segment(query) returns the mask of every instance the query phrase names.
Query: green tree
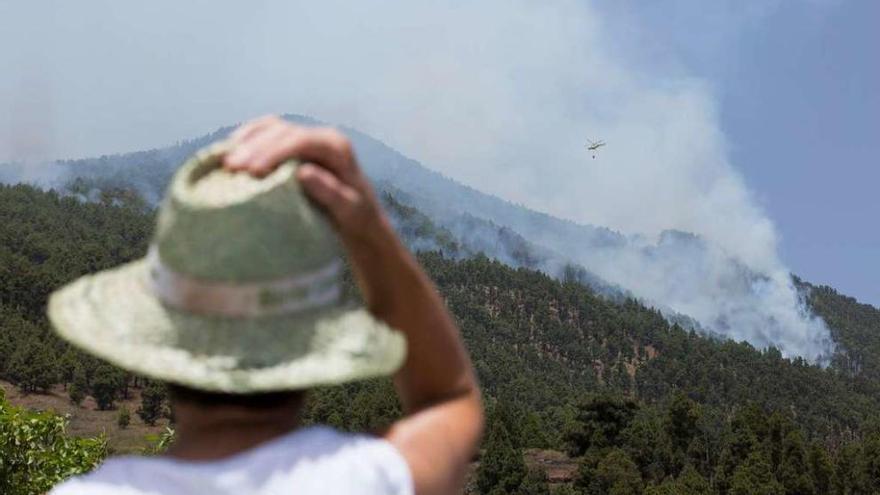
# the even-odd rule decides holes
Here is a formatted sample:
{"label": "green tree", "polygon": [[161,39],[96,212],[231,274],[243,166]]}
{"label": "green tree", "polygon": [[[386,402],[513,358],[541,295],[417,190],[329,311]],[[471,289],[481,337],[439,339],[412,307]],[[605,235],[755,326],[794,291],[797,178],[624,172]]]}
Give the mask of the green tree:
{"label": "green tree", "polygon": [[48,413],[36,413],[9,405],[0,388],[0,493],[7,495],[35,495],[45,493],[54,485],[71,476],[90,471],[108,454],[105,438],[83,439],[68,437],[65,433],[66,422],[64,418]]}
{"label": "green tree", "polygon": [[522,438],[522,443],[524,447],[529,448],[545,449],[551,447],[547,426],[543,422],[539,415],[532,411],[528,411],[523,416],[520,429]]}
{"label": "green tree", "polygon": [[835,478],[834,465],[832,460],[829,454],[822,446],[815,442],[810,445],[808,456],[808,461],[812,478],[814,482],[814,486],[816,494],[827,494],[832,493]]}
{"label": "green tree", "polygon": [[759,446],[759,435],[766,435],[766,421],[763,412],[755,404],[750,404],[737,412],[723,436],[722,443],[722,450],[715,468],[717,485],[722,493],[726,493],[730,488],[735,471]]}
{"label": "green tree", "polygon": [[151,382],[142,390],[141,404],[137,411],[138,416],[147,424],[153,426],[162,415],[162,411],[165,398],[165,389],[159,382]]}
{"label": "green tree", "polygon": [[865,487],[872,493],[880,493],[880,430],[875,430],[870,433],[865,440],[863,448],[863,476]]}
{"label": "green tree", "polygon": [[58,378],[63,384],[68,385],[73,382],[73,377],[76,367],[80,365],[80,357],[78,352],[71,347],[69,347],[60,357],[57,364],[58,374]]}
{"label": "green tree", "polygon": [[852,442],[843,446],[837,456],[835,471],[836,474],[834,478],[835,493],[843,495],[850,495],[868,493],[869,480],[867,478],[864,467],[864,462],[862,445],[856,442]]}
{"label": "green tree", "polygon": [[813,481],[802,434],[797,430],[792,430],[785,437],[782,443],[782,449],[781,462],[777,470],[776,477],[785,489],[786,495],[811,495],[815,493],[815,486]]}
{"label": "green tree", "polygon": [[23,392],[40,392],[48,390],[52,385],[58,381],[58,370],[55,355],[51,348],[39,341],[31,340],[18,349],[11,358],[9,366],[9,372],[11,376]]}
{"label": "green tree", "polygon": [[514,446],[506,426],[497,413],[490,417],[488,433],[477,471],[477,478],[476,483],[480,493],[487,494],[502,493],[500,494],[514,493],[518,490],[526,475],[526,469],[522,454]]}
{"label": "green tree", "polygon": [[710,495],[712,491],[710,484],[692,465],[687,465],[682,471],[676,480],[678,486],[680,495]]}
{"label": "green tree", "polygon": [[764,454],[759,452],[754,452],[737,468],[733,475],[730,486],[729,495],[784,495],[785,489],[776,479],[773,475],[770,463]]}
{"label": "green tree", "polygon": [[686,453],[690,444],[693,439],[699,432],[698,423],[702,414],[700,406],[679,390],[673,396],[669,405],[665,423],[666,429],[674,448],[682,453]]}
{"label": "green tree", "polygon": [[517,493],[520,495],[550,495],[550,490],[547,475],[545,470],[539,467],[532,467],[527,470],[527,474],[524,479]]}
{"label": "green tree", "polygon": [[552,487],[550,491],[551,495],[580,495],[582,493],[573,486],[569,484],[563,484],[563,485]]}
{"label": "green tree", "polygon": [[80,405],[84,399],[89,388],[85,372],[82,366],[78,364],[74,369],[71,382],[68,388],[68,392],[71,402],[76,405]]}
{"label": "green tree", "polygon": [[685,462],[684,454],[674,448],[664,424],[664,415],[653,408],[642,408],[619,437],[621,446],[638,466],[644,480],[648,483],[658,483],[670,476],[676,476]]}
{"label": "green tree", "polygon": [[660,484],[646,488],[645,495],[712,495],[713,491],[708,481],[691,465],[687,465],[682,471],[680,475],[676,478],[669,477]]}
{"label": "green tree", "polygon": [[618,437],[630,423],[638,408],[635,402],[617,397],[606,395],[592,397],[579,404],[574,428],[566,434],[566,440],[570,454],[574,456],[582,455],[592,448],[600,449],[616,445]]}
{"label": "green tree", "polygon": [[131,419],[129,410],[126,406],[122,406],[119,410],[117,414],[117,425],[122,429],[126,429],[130,424]]}
{"label": "green tree", "polygon": [[115,401],[119,394],[121,386],[120,371],[108,365],[101,365],[95,371],[91,381],[90,391],[100,410],[108,410],[112,408]]}
{"label": "green tree", "polygon": [[637,466],[622,449],[613,448],[608,453],[598,464],[595,470],[595,478],[594,483],[587,483],[590,488],[588,492],[594,495],[606,494],[611,495],[638,495],[642,493],[643,487],[643,482]]}

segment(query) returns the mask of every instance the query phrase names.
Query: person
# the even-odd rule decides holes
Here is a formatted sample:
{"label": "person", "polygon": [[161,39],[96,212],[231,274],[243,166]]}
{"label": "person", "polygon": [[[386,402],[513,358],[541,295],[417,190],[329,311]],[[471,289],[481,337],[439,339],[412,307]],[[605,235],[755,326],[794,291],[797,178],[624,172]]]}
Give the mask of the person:
{"label": "person", "polygon": [[[57,332],[75,345],[116,365],[168,383],[175,420],[175,439],[166,454],[155,457],[123,456],[109,459],[91,473],[69,479],[52,489],[53,495],[148,494],[447,494],[460,492],[483,430],[483,411],[477,381],[457,327],[432,282],[398,238],[358,163],[349,140],[335,129],[303,127],[269,115],[236,128],[227,141],[197,155],[176,174],[161,208],[154,240],[146,259],[75,281],[51,295],[48,314]],[[325,426],[300,426],[307,389],[391,373],[404,416],[378,434],[341,432]],[[346,254],[366,309],[352,309],[340,294],[337,244]]]}

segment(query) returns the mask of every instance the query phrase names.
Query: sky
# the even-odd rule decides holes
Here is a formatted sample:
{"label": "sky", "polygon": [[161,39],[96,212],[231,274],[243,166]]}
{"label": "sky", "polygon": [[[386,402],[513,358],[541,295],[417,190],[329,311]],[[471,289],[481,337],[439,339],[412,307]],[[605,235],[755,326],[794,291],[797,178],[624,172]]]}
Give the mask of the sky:
{"label": "sky", "polygon": [[[750,187],[780,232],[782,256],[795,273],[815,283],[826,284],[880,307],[880,229],[876,228],[880,202],[880,159],[880,96],[880,68],[874,48],[880,41],[875,21],[880,18],[880,3],[868,0],[822,2],[764,2],[762,10],[743,13],[737,18],[719,11],[696,14],[682,7],[690,2],[674,2],[672,8],[647,14],[666,47],[681,54],[690,68],[712,81],[720,97],[721,121],[730,146],[731,161],[743,172]],[[681,27],[699,18],[705,29],[717,29],[707,18],[718,19],[724,26],[714,34]],[[626,8],[634,7],[634,2],[625,2]]]}
{"label": "sky", "polygon": [[[656,235],[669,228],[696,232],[753,266],[771,271],[781,268],[880,306],[880,233],[874,218],[880,207],[878,157],[878,64],[869,54],[880,42],[870,20],[880,18],[880,3],[869,0],[743,0],[646,2],[601,0],[445,2],[179,2],[22,2],[0,0],[0,44],[0,83],[0,161],[82,157],[162,146],[265,113],[299,113],[365,130],[440,172],[480,189],[553,214],[634,234]],[[594,161],[582,148],[586,137],[608,141]]]}
{"label": "sky", "polygon": [[[722,71],[720,78],[738,81],[725,89],[723,122],[734,142],[732,160],[740,165],[782,233],[782,256],[797,273],[812,281],[828,284],[880,307],[880,230],[876,216],[880,213],[880,101],[880,65],[874,48],[880,41],[874,20],[880,19],[880,2],[858,1],[831,8],[818,17],[809,11],[779,12],[766,21],[771,25],[750,35],[736,61]],[[789,29],[777,31],[771,26],[786,23]]]}

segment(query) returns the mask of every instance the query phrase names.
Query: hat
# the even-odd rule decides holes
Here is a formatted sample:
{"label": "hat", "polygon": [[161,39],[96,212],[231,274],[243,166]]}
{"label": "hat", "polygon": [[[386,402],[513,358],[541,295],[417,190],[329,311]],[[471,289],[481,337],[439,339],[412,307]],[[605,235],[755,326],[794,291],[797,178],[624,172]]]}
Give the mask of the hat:
{"label": "hat", "polygon": [[84,350],[134,373],[207,391],[247,393],[300,389],[390,374],[402,364],[406,349],[404,336],[341,297],[342,258],[336,236],[321,214],[305,198],[295,177],[296,162],[287,162],[263,179],[222,169],[221,156],[227,145],[219,143],[202,150],[186,162],[175,175],[159,211],[156,233],[146,257],[116,268],[83,277],[52,293],[47,313],[58,335]]}

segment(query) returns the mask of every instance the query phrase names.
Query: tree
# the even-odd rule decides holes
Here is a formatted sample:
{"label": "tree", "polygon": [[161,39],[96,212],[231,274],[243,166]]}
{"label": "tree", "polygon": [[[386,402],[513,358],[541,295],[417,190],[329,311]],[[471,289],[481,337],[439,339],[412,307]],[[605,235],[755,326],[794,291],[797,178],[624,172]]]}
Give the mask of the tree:
{"label": "tree", "polygon": [[834,478],[835,493],[848,495],[852,494],[869,493],[868,487],[869,483],[865,475],[863,452],[862,445],[857,442],[851,442],[843,447],[838,454],[835,469],[836,476]]}
{"label": "tree", "polygon": [[130,413],[127,407],[123,406],[119,410],[117,416],[117,424],[121,429],[125,429],[129,426],[130,422]]}
{"label": "tree", "polygon": [[810,447],[808,457],[811,475],[814,482],[814,486],[816,494],[826,494],[832,492],[835,478],[834,465],[827,451],[818,444],[814,442]]}
{"label": "tree", "polygon": [[490,417],[488,435],[484,445],[484,449],[477,472],[477,487],[482,494],[513,493],[518,490],[526,475],[526,468],[521,452],[514,448],[510,435],[502,419],[496,413]]}
{"label": "tree", "polygon": [[72,347],[69,347],[60,357],[57,364],[58,372],[58,378],[63,384],[68,385],[72,383],[74,374],[77,366],[79,366],[80,356]]}
{"label": "tree", "polygon": [[68,392],[71,402],[76,405],[80,405],[85,397],[89,387],[83,367],[78,364],[74,369],[70,386],[68,388]]}
{"label": "tree", "polygon": [[54,352],[46,345],[38,341],[31,340],[13,354],[9,366],[9,372],[11,376],[23,392],[39,392],[48,390],[58,379],[58,372]]}
{"label": "tree", "polygon": [[553,495],[581,495],[581,492],[571,485],[567,484],[553,487],[550,492]]}
{"label": "tree", "polygon": [[687,465],[682,471],[676,480],[679,489],[678,493],[681,495],[710,495],[712,491],[710,484],[692,465]]}
{"label": "tree", "polygon": [[599,463],[595,470],[595,483],[591,483],[589,493],[596,495],[604,494],[613,495],[638,495],[642,493],[643,487],[643,482],[637,466],[624,451],[618,448],[613,448]]}
{"label": "tree", "polygon": [[671,440],[674,447],[682,453],[686,453],[692,439],[699,433],[698,422],[701,416],[701,408],[683,392],[679,391],[674,394],[669,406],[665,424],[667,432]]}
{"label": "tree", "polygon": [[522,483],[518,492],[519,495],[550,495],[550,492],[547,475],[545,470],[539,467],[528,468],[525,478]]}
{"label": "tree", "polygon": [[616,444],[618,436],[627,427],[637,411],[638,407],[633,401],[610,396],[595,396],[579,404],[576,419],[576,427],[565,435],[570,455],[577,456],[582,455],[592,448],[602,449]]}
{"label": "tree", "polygon": [[664,426],[664,415],[652,408],[642,408],[620,436],[620,444],[634,462],[639,466],[643,479],[647,482],[659,483],[668,476],[675,476],[684,464],[684,455],[674,449]]}
{"label": "tree", "polygon": [[676,479],[668,478],[661,484],[650,487],[645,490],[645,495],[712,495],[713,493],[709,482],[702,476],[697,471],[692,465],[687,465]]}
{"label": "tree", "polygon": [[758,452],[754,452],[737,468],[732,477],[729,493],[731,495],[783,495],[785,491],[784,487],[779,483],[773,475],[769,461],[763,453]]}
{"label": "tree", "polygon": [[91,394],[94,398],[100,410],[108,410],[112,408],[121,388],[120,377],[120,372],[108,365],[101,365],[95,371],[91,383]]}
{"label": "tree", "polygon": [[867,488],[872,493],[876,493],[880,492],[880,431],[873,431],[867,437],[864,442],[863,453],[863,478]]}
{"label": "tree", "polygon": [[736,414],[724,435],[721,455],[715,467],[717,484],[722,493],[726,493],[729,489],[735,472],[739,467],[759,445],[757,431],[766,433],[766,423],[760,410],[756,407],[749,405]]}
{"label": "tree", "polygon": [[815,493],[815,488],[812,477],[802,434],[797,430],[792,430],[785,437],[782,443],[781,463],[777,470],[777,478],[784,488],[787,495],[811,495]]}
{"label": "tree", "polygon": [[524,447],[530,448],[545,449],[551,447],[547,427],[542,421],[539,415],[532,411],[528,411],[523,415],[521,429],[522,443]]}
{"label": "tree", "polygon": [[102,437],[89,439],[73,438],[65,435],[66,419],[49,413],[36,413],[9,405],[0,388],[0,493],[7,495],[34,495],[47,492],[54,485],[68,477],[90,471],[100,463],[107,453],[106,440]]}
{"label": "tree", "polygon": [[150,382],[145,388],[142,393],[141,400],[141,404],[137,411],[138,416],[148,425],[153,426],[162,415],[162,410],[165,397],[165,391],[163,386],[157,382]]}

